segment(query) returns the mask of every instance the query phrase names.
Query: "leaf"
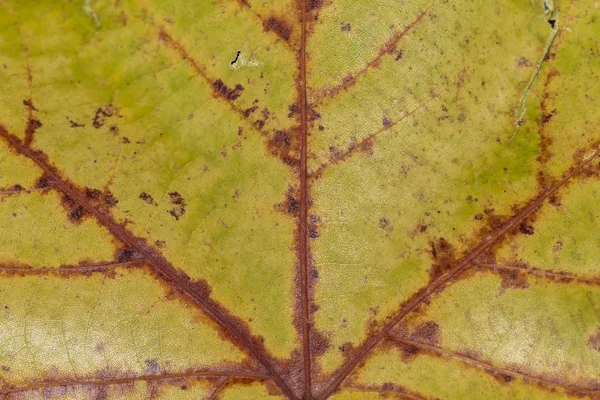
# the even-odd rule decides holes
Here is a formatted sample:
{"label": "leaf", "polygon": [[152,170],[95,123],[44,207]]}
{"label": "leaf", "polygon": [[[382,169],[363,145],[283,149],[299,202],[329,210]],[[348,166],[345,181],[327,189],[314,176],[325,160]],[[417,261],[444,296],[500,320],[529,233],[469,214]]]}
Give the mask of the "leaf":
{"label": "leaf", "polygon": [[117,1],[4,1],[0,2],[0,262],[0,394],[7,399],[63,398],[250,399],[277,398],[544,399],[599,398],[600,366],[599,180],[600,10],[595,2],[504,0],[497,2],[307,0]]}

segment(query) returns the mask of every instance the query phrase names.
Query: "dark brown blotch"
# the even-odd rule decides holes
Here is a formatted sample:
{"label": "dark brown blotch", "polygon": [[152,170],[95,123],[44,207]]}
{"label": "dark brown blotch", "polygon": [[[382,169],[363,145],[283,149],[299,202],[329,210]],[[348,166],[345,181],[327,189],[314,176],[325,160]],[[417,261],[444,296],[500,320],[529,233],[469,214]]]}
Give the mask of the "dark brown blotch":
{"label": "dark brown blotch", "polygon": [[107,118],[118,115],[118,111],[117,107],[112,104],[107,104],[98,108],[95,113],[94,117],[92,121],[92,126],[97,129],[102,127],[105,123]]}
{"label": "dark brown blotch", "polygon": [[142,192],[139,196],[140,200],[141,199],[148,204],[153,205],[157,205],[154,201],[153,197],[149,194],[145,192]]}
{"label": "dark brown blotch", "polygon": [[78,203],[69,195],[66,194],[61,197],[61,204],[67,212],[69,220],[76,223],[80,222],[87,214],[85,209],[82,205]]}
{"label": "dark brown blotch", "polygon": [[263,26],[266,31],[270,31],[274,32],[278,36],[287,42],[288,42],[291,36],[292,30],[291,24],[284,20],[280,18],[273,16],[264,21]]}
{"label": "dark brown blotch", "polygon": [[168,211],[177,221],[185,214],[185,210],[186,204],[185,199],[177,192],[170,192],[169,195],[172,206],[173,205],[172,209]]}
{"label": "dark brown blotch", "polygon": [[218,79],[213,82],[213,89],[219,96],[231,101],[235,100],[240,97],[242,92],[243,92],[244,88],[241,84],[236,84],[233,88],[229,88],[221,79]]}

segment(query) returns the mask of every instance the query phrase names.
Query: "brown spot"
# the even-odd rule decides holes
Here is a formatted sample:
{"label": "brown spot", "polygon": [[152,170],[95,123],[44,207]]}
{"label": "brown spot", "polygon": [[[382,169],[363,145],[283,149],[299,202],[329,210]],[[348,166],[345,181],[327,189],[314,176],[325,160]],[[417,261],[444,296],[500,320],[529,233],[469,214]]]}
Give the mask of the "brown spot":
{"label": "brown spot", "polygon": [[410,336],[411,340],[419,342],[426,343],[430,345],[436,345],[439,341],[439,328],[438,324],[433,321],[428,321],[418,325]]}
{"label": "brown spot", "polygon": [[478,215],[477,213],[474,217],[474,219],[479,221],[483,219],[483,214],[479,213]]}
{"label": "brown spot", "polygon": [[402,59],[403,55],[403,51],[401,48],[397,53],[395,59],[395,61],[400,61],[398,60]]}
{"label": "brown spot", "polygon": [[243,111],[243,115],[247,118],[259,108],[255,105],[253,105],[253,106]]}
{"label": "brown spot", "polygon": [[91,188],[85,188],[85,192],[86,196],[87,197],[91,199],[99,199],[102,194],[102,193],[100,190]]}
{"label": "brown spot", "polygon": [[104,203],[110,207],[113,207],[117,205],[118,203],[118,199],[114,197],[114,196],[109,190],[105,190],[103,194],[103,199]]}
{"label": "brown spot", "polygon": [[70,124],[70,127],[73,128],[84,127],[85,125],[86,124],[81,124],[67,118]]}
{"label": "brown spot", "polygon": [[142,192],[139,196],[139,198],[146,202],[148,204],[152,205],[152,204],[156,205],[151,195],[145,192]]}
{"label": "brown spot", "polygon": [[382,125],[387,128],[388,126],[389,128],[392,124],[392,122],[389,118],[385,117],[384,117],[382,121]]}
{"label": "brown spot", "polygon": [[393,228],[390,222],[387,218],[383,217],[381,219],[380,217],[378,224],[379,228],[385,231],[389,232],[393,230]]}
{"label": "brown spot", "polygon": [[36,188],[45,189],[51,186],[53,184],[52,183],[49,177],[45,175],[41,176],[36,183]]}
{"label": "brown spot", "polygon": [[23,100],[23,105],[24,105],[28,108],[33,111],[39,111],[34,105],[32,100],[30,99],[25,99],[27,100]]}
{"label": "brown spot", "polygon": [[520,232],[526,235],[533,235],[534,233],[534,227],[524,222],[520,224],[519,229]]}
{"label": "brown spot", "polygon": [[294,134],[295,130],[290,132],[281,130],[277,130],[267,144],[269,152],[273,155],[281,159],[289,165],[293,165],[297,164],[297,159],[299,151],[299,145],[300,143],[296,134]]}
{"label": "brown spot", "polygon": [[316,10],[320,9],[323,5],[324,0],[309,0],[309,11]]}
{"label": "brown spot", "polygon": [[291,214],[295,214],[299,212],[300,208],[299,202],[293,197],[288,195],[287,200],[287,212]]}
{"label": "brown spot", "polygon": [[292,32],[292,28],[290,24],[286,21],[282,19],[275,17],[271,17],[264,21],[263,26],[266,31],[272,31],[285,41],[289,41]]}
{"label": "brown spot", "polygon": [[341,26],[341,31],[347,31],[345,32],[351,31],[351,27],[350,23],[341,22],[340,24]]}
{"label": "brown spot", "polygon": [[93,127],[97,129],[104,126],[106,119],[110,117],[118,115],[118,110],[114,105],[110,104],[106,104],[96,110],[92,123]]}
{"label": "brown spot", "polygon": [[401,352],[401,358],[403,362],[408,363],[412,361],[416,358],[420,351],[421,350],[417,347],[413,345],[406,343],[402,343],[398,342],[396,345],[398,346]]}
{"label": "brown spot", "polygon": [[230,88],[224,84],[224,82],[220,79],[218,79],[213,82],[213,88],[216,93],[220,96],[228,100],[235,100],[240,97],[244,89],[243,85],[236,84],[234,88]]}
{"label": "brown spot", "polygon": [[431,254],[434,262],[431,267],[430,271],[431,279],[432,280],[443,274],[447,271],[450,270],[456,261],[456,252],[453,246],[443,238],[439,238],[437,241],[430,241],[431,250]]}
{"label": "brown spot", "polygon": [[595,334],[589,337],[588,342],[587,342],[589,347],[599,352],[600,352],[600,327]]}
{"label": "brown spot", "polygon": [[120,263],[124,263],[129,262],[135,259],[137,254],[133,251],[128,249],[120,249],[117,256],[117,261]]}
{"label": "brown spot", "polygon": [[177,220],[185,214],[185,209],[186,203],[183,197],[177,192],[169,192],[170,200],[174,207],[170,210],[168,212]]}
{"label": "brown spot", "polygon": [[28,121],[25,133],[30,136],[34,134],[36,130],[42,127],[42,123],[38,120],[32,118]]}
{"label": "brown spot", "polygon": [[525,269],[521,270],[513,269],[497,269],[497,272],[501,275],[502,279],[501,288],[504,289],[525,289],[529,287],[528,280],[528,275]]}
{"label": "brown spot", "polygon": [[67,212],[69,220],[73,222],[79,222],[86,214],[84,207],[76,202],[70,195],[64,194],[61,199],[61,203]]}
{"label": "brown spot", "polygon": [[523,57],[522,57],[517,61],[517,65],[520,67],[529,67],[531,66],[531,62],[525,58]]}

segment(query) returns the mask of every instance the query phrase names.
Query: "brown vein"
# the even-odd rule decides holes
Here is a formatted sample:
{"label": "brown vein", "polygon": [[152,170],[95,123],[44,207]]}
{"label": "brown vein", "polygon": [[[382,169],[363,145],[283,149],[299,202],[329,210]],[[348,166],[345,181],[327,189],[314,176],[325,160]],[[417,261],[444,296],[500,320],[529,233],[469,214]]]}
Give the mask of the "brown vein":
{"label": "brown vein", "polygon": [[378,130],[366,136],[358,142],[353,143],[345,150],[329,160],[329,162],[323,163],[308,177],[312,179],[320,177],[324,170],[330,166],[346,160],[354,155],[358,151],[371,146],[376,138],[383,133],[389,130],[393,127],[407,118],[415,115],[420,109],[425,108],[429,102],[438,97],[438,94],[434,94],[428,99],[410,111],[402,115],[398,120],[392,121]]}
{"label": "brown vein", "polygon": [[216,400],[219,394],[227,385],[230,378],[225,376],[224,376],[216,382],[216,383],[210,390],[207,394],[205,398],[205,400]]}
{"label": "brown vein", "polygon": [[567,272],[557,272],[535,268],[531,268],[524,266],[516,266],[495,264],[474,262],[475,266],[485,270],[487,268],[495,270],[503,270],[516,271],[539,277],[546,278],[555,281],[563,283],[578,282],[593,285],[600,285],[600,277],[585,277],[575,274]]}
{"label": "brown vein", "polygon": [[335,391],[341,383],[365,358],[378,343],[388,336],[392,328],[409,313],[429,298],[431,294],[442,289],[446,284],[469,267],[474,259],[497,243],[508,233],[518,227],[520,223],[538,209],[548,198],[554,194],[575,176],[581,174],[600,154],[600,146],[596,145],[591,149],[592,153],[566,172],[560,180],[549,188],[542,188],[538,194],[521,208],[516,211],[512,217],[495,231],[486,236],[469,251],[464,254],[449,270],[436,278],[427,285],[406,300],[398,312],[383,328],[366,340],[333,376],[318,398],[325,399]]}
{"label": "brown vein", "polygon": [[423,20],[428,10],[426,9],[420,12],[415,19],[401,30],[396,32],[379,50],[376,56],[371,60],[360,70],[344,78],[342,82],[332,87],[326,87],[316,91],[312,97],[311,107],[317,106],[325,100],[333,98],[343,91],[345,91],[357,84],[360,78],[364,77],[370,70],[379,66],[383,58],[388,55],[392,55],[395,51],[397,45],[403,37],[407,34],[417,25]]}
{"label": "brown vein", "polygon": [[135,236],[123,225],[119,223],[105,210],[94,207],[89,201],[85,193],[61,175],[58,169],[49,163],[45,154],[26,146],[15,136],[8,133],[4,127],[0,126],[0,137],[16,152],[30,159],[38,165],[50,179],[56,183],[56,189],[71,197],[77,203],[86,209],[103,226],[116,238],[126,245],[129,249],[134,249],[152,267],[155,272],[167,282],[184,293],[216,323],[227,332],[238,345],[261,363],[271,376],[273,381],[288,397],[295,399],[295,395],[277,372],[272,357],[267,353],[259,339],[253,337],[244,324],[209,297],[209,291],[201,285],[195,284],[184,274],[176,269],[159,251],[148,245],[145,239]]}
{"label": "brown vein", "polygon": [[311,389],[311,366],[310,325],[308,283],[308,208],[309,204],[308,197],[308,176],[307,153],[308,123],[308,110],[306,72],[307,23],[309,16],[307,0],[302,0],[300,4],[301,8],[301,44],[299,54],[299,75],[297,88],[299,92],[301,117],[300,170],[300,212],[299,223],[301,288],[303,352],[304,398],[308,399],[312,398]]}
{"label": "brown vein", "polygon": [[39,390],[55,387],[92,386],[104,386],[126,384],[136,382],[150,382],[165,381],[185,379],[213,379],[222,377],[228,379],[240,379],[263,380],[271,379],[268,375],[250,371],[246,372],[218,371],[200,371],[196,372],[174,373],[168,373],[153,375],[148,375],[120,378],[114,378],[94,380],[95,379],[85,380],[67,380],[60,382],[48,382],[35,385],[16,387],[8,387],[0,388],[0,394],[8,394]]}
{"label": "brown vein", "polygon": [[[248,120],[249,115],[248,111],[241,108],[236,105],[231,98],[231,96],[227,97],[219,90],[219,81],[222,85],[224,83],[218,79],[210,77],[205,67],[191,56],[188,51],[161,26],[157,26],[159,39],[168,47],[176,51],[181,58],[187,62],[195,73],[209,84],[214,95],[225,102],[231,110],[240,116],[242,120]],[[253,128],[263,135],[267,135],[268,134],[255,124],[251,124]]]}
{"label": "brown vein", "polygon": [[7,275],[23,276],[36,275],[41,275],[54,273],[61,274],[85,274],[99,272],[104,272],[121,268],[139,268],[144,267],[144,263],[137,261],[130,261],[128,262],[117,262],[109,263],[72,265],[56,267],[49,267],[35,268],[27,266],[12,266],[0,265],[0,273]]}
{"label": "brown vein", "polygon": [[440,356],[457,360],[465,364],[483,369],[496,376],[504,376],[519,377],[526,381],[533,381],[537,383],[546,390],[553,390],[546,385],[559,387],[571,392],[576,392],[580,394],[600,394],[600,391],[594,389],[579,387],[549,380],[544,378],[510,369],[498,367],[486,361],[480,360],[474,358],[460,353],[448,351],[441,348],[420,342],[394,336],[390,336],[389,341],[401,346],[413,346],[430,353]]}
{"label": "brown vein", "polygon": [[431,397],[428,397],[416,392],[407,390],[403,387],[388,385],[390,388],[381,386],[374,387],[354,384],[351,384],[344,386],[344,391],[355,392],[378,393],[376,394],[387,393],[392,393],[398,398],[410,400],[424,400],[431,399]]}

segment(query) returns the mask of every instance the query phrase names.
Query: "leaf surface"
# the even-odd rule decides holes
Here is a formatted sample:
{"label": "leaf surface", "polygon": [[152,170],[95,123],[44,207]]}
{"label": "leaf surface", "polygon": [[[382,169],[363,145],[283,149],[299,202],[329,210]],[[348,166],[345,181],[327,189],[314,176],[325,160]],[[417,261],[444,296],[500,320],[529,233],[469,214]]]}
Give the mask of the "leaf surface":
{"label": "leaf surface", "polygon": [[592,1],[552,1],[503,0],[496,2],[307,0],[121,1],[5,1],[0,1],[0,239],[0,393],[7,399],[65,398],[248,399],[358,399],[386,397],[426,399],[563,399],[600,397],[600,291],[598,221],[600,121],[600,8]]}

